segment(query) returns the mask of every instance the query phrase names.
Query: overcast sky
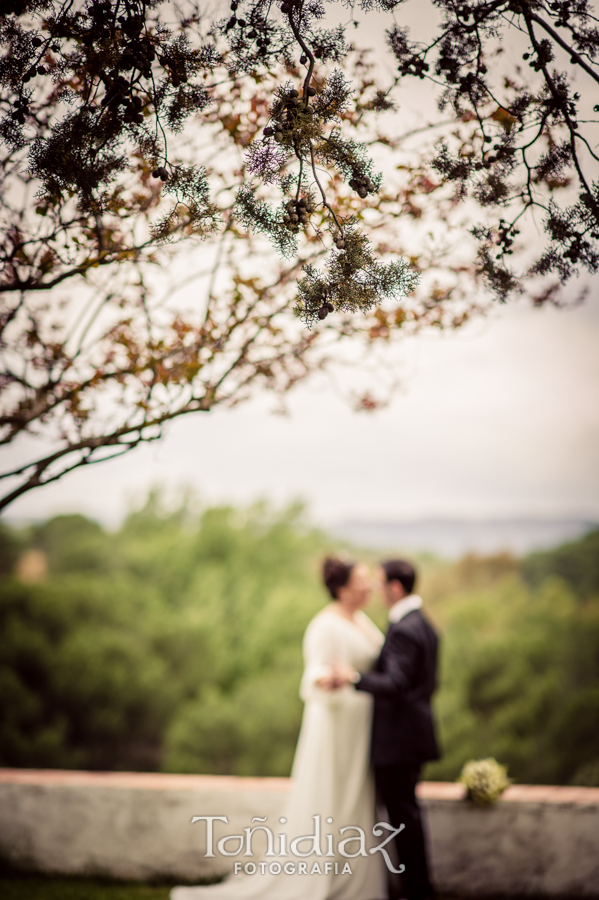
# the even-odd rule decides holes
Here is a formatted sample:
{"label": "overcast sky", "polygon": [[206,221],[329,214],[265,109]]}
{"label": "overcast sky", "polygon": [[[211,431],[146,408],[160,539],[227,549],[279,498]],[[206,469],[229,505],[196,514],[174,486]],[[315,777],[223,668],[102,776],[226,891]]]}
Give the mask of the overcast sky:
{"label": "overcast sky", "polygon": [[577,515],[599,519],[599,295],[598,284],[584,306],[569,310],[533,309],[521,303],[496,308],[491,316],[457,333],[408,339],[394,350],[403,376],[402,388],[389,408],[370,415],[352,412],[323,379],[304,386],[289,397],[290,416],[272,415],[273,400],[265,397],[233,410],[219,410],[174,423],[163,442],[139,449],[123,459],[79,471],[14,503],[9,518],[38,518],[65,511],[80,511],[113,523],[153,484],[193,486],[207,502],[245,503],[262,496],[280,503],[299,497],[307,501],[315,520],[328,524],[348,517],[395,519],[428,516],[487,517],[533,516],[554,517]]}
{"label": "overcast sky", "polygon": [[[245,503],[262,496],[279,503],[303,497],[316,521],[329,524],[346,518],[397,519],[428,516],[493,517],[529,516],[599,518],[599,278],[592,291],[584,306],[569,310],[533,309],[519,302],[496,308],[486,320],[474,322],[458,333],[410,338],[395,348],[395,361],[402,376],[402,387],[391,406],[372,415],[352,412],[325,380],[316,380],[297,389],[289,398],[289,417],[272,415],[273,400],[263,396],[235,410],[218,410],[174,423],[162,443],[144,447],[121,459],[76,472],[59,482],[19,499],[9,510],[8,518],[30,519],[77,510],[113,523],[154,484],[193,486],[207,502]],[[418,86],[402,99],[401,122],[434,113],[434,97]],[[382,50],[383,28],[371,17],[355,34],[360,41]],[[407,22],[422,29],[417,3],[407,6]],[[390,70],[390,63],[381,52],[383,70]],[[6,451],[14,461],[22,449]]]}

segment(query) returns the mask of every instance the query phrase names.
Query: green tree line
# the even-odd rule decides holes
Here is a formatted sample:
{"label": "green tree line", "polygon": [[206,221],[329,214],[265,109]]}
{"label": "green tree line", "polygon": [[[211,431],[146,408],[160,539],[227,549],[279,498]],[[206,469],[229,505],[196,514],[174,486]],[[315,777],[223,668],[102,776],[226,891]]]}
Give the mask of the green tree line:
{"label": "green tree line", "polygon": [[[193,515],[185,505],[167,512],[157,492],[114,533],[79,515],[59,516],[26,529],[2,525],[0,535],[0,766],[172,771],[249,775],[288,775],[303,709],[298,695],[302,664],[301,641],[307,622],[327,601],[319,580],[319,560],[334,547],[331,538],[308,525],[299,506],[276,511],[264,504],[245,509],[214,507]],[[453,564],[427,557],[418,560],[422,576],[419,588],[431,617],[442,636],[441,687],[436,700],[444,757],[426,770],[427,779],[455,779],[467,758],[493,755],[508,765],[510,774],[519,782],[599,784],[599,529],[576,542],[519,560],[506,555],[485,558],[469,556]],[[382,628],[386,614],[377,599],[367,610]]]}

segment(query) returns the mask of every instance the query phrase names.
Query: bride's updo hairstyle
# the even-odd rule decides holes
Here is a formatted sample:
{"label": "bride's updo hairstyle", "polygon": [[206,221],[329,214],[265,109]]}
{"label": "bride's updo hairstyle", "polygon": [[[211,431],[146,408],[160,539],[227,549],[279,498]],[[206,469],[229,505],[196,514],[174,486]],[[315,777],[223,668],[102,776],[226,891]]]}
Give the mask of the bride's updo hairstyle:
{"label": "bride's updo hairstyle", "polygon": [[335,557],[327,557],[323,564],[323,581],[332,599],[337,600],[339,589],[347,585],[351,576],[355,563],[351,562],[345,562]]}

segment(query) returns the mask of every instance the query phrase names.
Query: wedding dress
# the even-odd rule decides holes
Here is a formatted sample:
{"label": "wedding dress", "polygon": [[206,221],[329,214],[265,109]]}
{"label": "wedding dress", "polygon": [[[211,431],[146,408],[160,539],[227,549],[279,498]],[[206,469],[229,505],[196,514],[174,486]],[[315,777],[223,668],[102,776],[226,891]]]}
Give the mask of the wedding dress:
{"label": "wedding dress", "polygon": [[[283,831],[287,836],[287,856],[277,855],[276,861],[264,854],[255,874],[246,874],[241,870],[215,886],[177,886],[171,890],[170,900],[342,900],[380,900],[387,896],[384,861],[380,852],[368,852],[382,840],[373,836],[375,805],[374,787],[369,762],[372,710],[372,697],[349,686],[330,692],[317,687],[316,681],[338,660],[362,671],[370,669],[378,655],[384,639],[380,631],[362,611],[357,611],[353,622],[336,612],[333,601],[313,618],[305,633],[303,647],[305,667],[299,693],[305,704],[300,732],[291,774],[291,789],[278,823],[266,823],[276,836]],[[315,848],[317,840],[295,843],[296,854],[289,852],[294,838],[316,834],[319,827],[321,855],[301,856]],[[363,830],[367,840],[361,845],[356,826]],[[240,853],[238,858],[242,866],[249,860]]]}

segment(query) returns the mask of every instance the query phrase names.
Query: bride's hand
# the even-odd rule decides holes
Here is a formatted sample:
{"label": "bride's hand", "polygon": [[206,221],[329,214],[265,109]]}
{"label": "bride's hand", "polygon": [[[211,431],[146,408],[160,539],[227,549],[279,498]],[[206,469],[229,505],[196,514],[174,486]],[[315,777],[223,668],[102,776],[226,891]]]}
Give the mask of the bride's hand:
{"label": "bride's hand", "polygon": [[318,687],[327,691],[335,691],[355,681],[356,671],[353,667],[341,662],[337,662],[324,674],[319,677],[315,682]]}
{"label": "bride's hand", "polygon": [[330,669],[327,673],[319,677],[315,682],[317,686],[322,689],[327,691],[334,690],[337,686],[335,674],[333,669]]}

